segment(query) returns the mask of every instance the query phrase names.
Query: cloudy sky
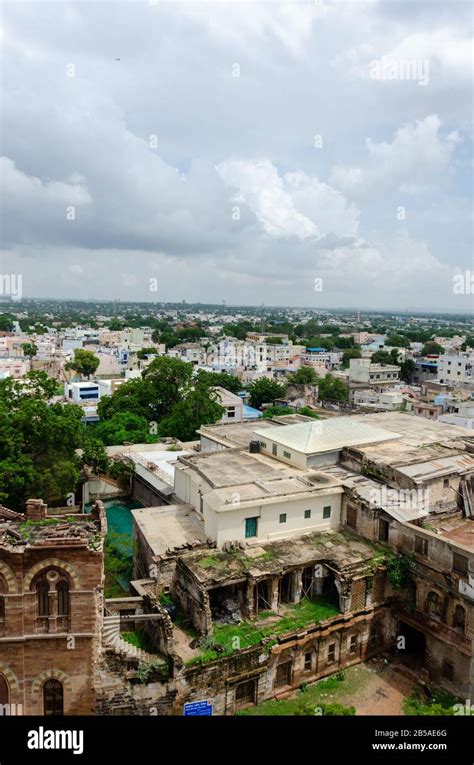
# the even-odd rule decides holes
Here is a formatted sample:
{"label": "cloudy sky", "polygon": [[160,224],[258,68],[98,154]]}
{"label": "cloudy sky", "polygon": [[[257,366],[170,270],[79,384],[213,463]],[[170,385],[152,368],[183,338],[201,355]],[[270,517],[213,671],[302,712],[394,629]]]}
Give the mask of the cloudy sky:
{"label": "cloudy sky", "polygon": [[270,1],[169,2],[165,0],[46,2],[4,2],[1,23],[3,249],[0,273],[23,275],[23,296],[217,302],[300,306],[469,311],[473,295],[453,293],[453,275],[473,268],[472,173],[472,5],[468,2],[372,0],[314,0],[280,3]]}

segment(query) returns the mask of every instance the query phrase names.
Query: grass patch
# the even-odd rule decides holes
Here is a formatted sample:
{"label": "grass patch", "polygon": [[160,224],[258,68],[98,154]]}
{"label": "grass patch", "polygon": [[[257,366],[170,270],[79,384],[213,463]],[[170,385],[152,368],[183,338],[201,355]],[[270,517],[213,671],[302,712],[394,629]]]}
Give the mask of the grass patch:
{"label": "grass patch", "polygon": [[210,568],[214,567],[219,566],[221,562],[218,558],[212,556],[208,556],[203,558],[197,562],[197,565],[203,568]]}
{"label": "grass patch", "polygon": [[148,641],[145,634],[141,631],[134,631],[121,632],[121,637],[128,643],[138,648],[140,648],[146,651],[149,651],[149,646]]}
{"label": "grass patch", "polygon": [[[262,639],[284,634],[312,624],[317,624],[340,613],[339,609],[333,600],[326,598],[319,598],[313,601],[304,599],[292,607],[290,611],[276,622],[266,625],[259,624],[255,620],[251,622],[247,621],[239,624],[222,625],[216,624],[213,629],[212,642],[201,655],[190,660],[187,664],[189,666],[214,660],[224,655],[228,655],[237,650],[241,650],[258,644]],[[273,613],[266,611],[263,618],[267,619]]]}

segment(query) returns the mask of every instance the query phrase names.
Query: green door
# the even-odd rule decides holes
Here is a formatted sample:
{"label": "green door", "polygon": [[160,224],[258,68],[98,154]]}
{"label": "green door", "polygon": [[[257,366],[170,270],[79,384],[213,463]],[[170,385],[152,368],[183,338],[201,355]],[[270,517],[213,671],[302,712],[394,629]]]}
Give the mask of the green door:
{"label": "green door", "polygon": [[245,537],[248,538],[257,536],[257,525],[258,517],[245,518]]}

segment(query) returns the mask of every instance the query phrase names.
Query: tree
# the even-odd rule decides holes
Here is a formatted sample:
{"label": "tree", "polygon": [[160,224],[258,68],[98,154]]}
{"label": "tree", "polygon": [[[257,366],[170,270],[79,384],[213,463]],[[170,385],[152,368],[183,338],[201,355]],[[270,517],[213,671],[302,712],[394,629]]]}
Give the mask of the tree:
{"label": "tree", "polygon": [[124,323],[117,319],[115,318],[110,321],[108,325],[108,329],[113,332],[120,331],[124,329]]}
{"label": "tree", "polygon": [[301,366],[296,372],[290,375],[288,379],[290,383],[301,384],[316,384],[318,380],[318,376],[313,368],[309,366]]}
{"label": "tree", "polygon": [[205,370],[199,370],[195,379],[200,383],[202,383],[210,387],[220,386],[234,393],[238,393],[241,390],[242,384],[239,378],[226,372],[209,372]]}
{"label": "tree", "polygon": [[186,397],[175,405],[169,417],[163,419],[159,426],[159,436],[170,436],[183,441],[187,441],[196,439],[196,432],[202,425],[216,423],[221,417],[225,409],[217,402],[217,392],[210,390],[207,386],[198,384]]}
{"label": "tree", "polygon": [[350,359],[357,359],[362,357],[361,350],[354,348],[350,349],[344,350],[343,355],[343,368],[348,368],[350,364]]}
{"label": "tree", "polygon": [[153,347],[149,347],[141,349],[137,352],[137,358],[141,360],[145,358],[149,355],[157,354],[157,349]]}
{"label": "tree", "polygon": [[414,360],[409,358],[401,362],[400,369],[400,378],[407,383],[411,383],[414,371],[416,366]]}
{"label": "tree", "polygon": [[21,345],[24,355],[31,360],[33,356],[36,356],[37,352],[37,346],[33,343],[26,342]]}
{"label": "tree", "polygon": [[0,314],[0,331],[5,332],[12,332],[14,328],[13,318],[8,314]]}
{"label": "tree", "polygon": [[460,349],[464,352],[470,348],[474,348],[474,335],[466,335],[466,339],[465,340],[462,344]]}
{"label": "tree", "polygon": [[402,335],[396,334],[392,334],[387,336],[385,343],[385,345],[390,346],[394,346],[398,348],[402,347],[407,348],[410,346],[410,340],[406,337]]}
{"label": "tree", "polygon": [[282,398],[285,394],[286,386],[274,380],[265,378],[259,378],[249,385],[249,405],[255,408],[260,408],[263,403],[270,403],[278,398]]}
{"label": "tree", "polygon": [[[30,497],[41,497],[47,502],[54,498],[62,498],[76,489],[85,458],[78,456],[78,450],[82,449],[90,437],[85,425],[81,421],[83,413],[80,407],[72,404],[48,404],[55,381],[48,379],[44,373],[32,373],[22,380],[9,379],[0,382],[0,500],[13,510],[23,511],[26,500]],[[98,446],[95,453],[97,460],[105,458]]]}
{"label": "tree", "polygon": [[444,349],[441,345],[434,341],[427,341],[424,345],[421,351],[421,355],[425,356],[430,355],[438,355],[443,353]]}
{"label": "tree", "polygon": [[103,396],[99,402],[97,410],[101,421],[111,419],[117,412],[125,412],[134,414],[145,419],[147,423],[160,421],[171,414],[174,405],[180,402],[192,388],[193,365],[183,361],[164,356],[155,358],[152,362],[142,373],[142,377],[125,382],[118,388],[112,396]]}
{"label": "tree", "polygon": [[153,434],[149,423],[146,418],[126,411],[117,412],[108,420],[101,421],[95,429],[95,433],[98,439],[107,445],[115,445],[127,443],[147,443],[156,442],[158,439],[157,431]]}
{"label": "tree", "polygon": [[94,374],[99,365],[100,361],[98,357],[93,352],[81,349],[76,349],[74,352],[74,359],[66,364],[64,368],[74,370],[82,376],[87,376],[89,379],[92,374]]}
{"label": "tree", "polygon": [[318,383],[319,387],[319,399],[321,400],[348,401],[348,386],[341,380],[332,376],[328,372],[325,377],[320,379]]}

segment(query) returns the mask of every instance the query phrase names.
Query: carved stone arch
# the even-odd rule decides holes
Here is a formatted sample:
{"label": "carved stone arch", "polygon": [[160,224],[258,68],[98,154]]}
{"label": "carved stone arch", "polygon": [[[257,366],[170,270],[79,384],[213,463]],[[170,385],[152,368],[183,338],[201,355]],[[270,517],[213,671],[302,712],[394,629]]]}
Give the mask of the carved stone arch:
{"label": "carved stone arch", "polygon": [[50,558],[38,562],[29,570],[25,577],[24,586],[25,591],[30,589],[34,577],[43,570],[54,567],[62,570],[68,574],[71,579],[74,589],[80,589],[80,580],[77,573],[71,564],[56,558]]}
{"label": "carved stone arch", "polygon": [[7,594],[18,593],[18,587],[17,580],[11,568],[6,564],[0,561],[0,575],[2,575],[6,582],[8,590]]}
{"label": "carved stone arch", "polygon": [[58,669],[52,669],[48,670],[45,670],[36,677],[33,682],[31,691],[33,696],[36,696],[41,690],[45,682],[50,679],[58,680],[68,692],[72,692],[72,683],[69,675]]}
{"label": "carved stone arch", "polygon": [[0,663],[0,675],[3,675],[7,682],[9,687],[10,692],[15,691],[16,693],[19,689],[19,682],[16,676],[12,670],[6,665]]}

